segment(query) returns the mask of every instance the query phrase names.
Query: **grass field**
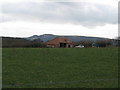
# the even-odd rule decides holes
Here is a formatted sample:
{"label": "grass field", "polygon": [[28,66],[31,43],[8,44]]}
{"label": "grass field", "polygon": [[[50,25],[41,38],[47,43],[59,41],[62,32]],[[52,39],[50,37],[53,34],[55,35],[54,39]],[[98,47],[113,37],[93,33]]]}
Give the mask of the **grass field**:
{"label": "grass field", "polygon": [[114,88],[118,87],[118,52],[117,48],[67,48],[3,48],[2,54],[3,74],[3,88]]}

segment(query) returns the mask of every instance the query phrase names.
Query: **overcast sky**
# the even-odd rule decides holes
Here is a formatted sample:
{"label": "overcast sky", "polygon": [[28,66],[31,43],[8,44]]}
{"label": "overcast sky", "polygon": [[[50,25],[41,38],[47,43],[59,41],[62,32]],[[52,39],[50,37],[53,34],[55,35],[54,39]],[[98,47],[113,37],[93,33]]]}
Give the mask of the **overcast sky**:
{"label": "overcast sky", "polygon": [[118,1],[120,0],[74,0],[74,3],[73,0],[48,0],[50,1],[44,0],[0,0],[0,36],[6,36],[23,37],[27,37],[33,35],[49,34],[66,35],[70,35],[89,36],[113,38],[118,36]]}

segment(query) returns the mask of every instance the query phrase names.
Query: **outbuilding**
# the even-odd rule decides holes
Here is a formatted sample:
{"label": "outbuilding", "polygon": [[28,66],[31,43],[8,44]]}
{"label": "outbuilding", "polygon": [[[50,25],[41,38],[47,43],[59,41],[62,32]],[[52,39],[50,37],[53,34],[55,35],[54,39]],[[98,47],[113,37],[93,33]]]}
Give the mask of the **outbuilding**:
{"label": "outbuilding", "polygon": [[48,41],[47,43],[47,47],[56,48],[72,48],[73,46],[73,45],[72,41],[66,38],[62,37],[57,37],[53,39]]}

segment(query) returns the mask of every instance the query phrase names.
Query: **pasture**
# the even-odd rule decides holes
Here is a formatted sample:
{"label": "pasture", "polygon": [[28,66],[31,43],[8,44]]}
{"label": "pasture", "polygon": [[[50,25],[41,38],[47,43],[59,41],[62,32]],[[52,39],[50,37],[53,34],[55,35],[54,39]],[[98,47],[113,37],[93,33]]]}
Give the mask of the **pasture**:
{"label": "pasture", "polygon": [[118,86],[118,48],[3,48],[2,53],[2,70],[3,70],[2,74],[3,84],[3,88],[117,88]]}

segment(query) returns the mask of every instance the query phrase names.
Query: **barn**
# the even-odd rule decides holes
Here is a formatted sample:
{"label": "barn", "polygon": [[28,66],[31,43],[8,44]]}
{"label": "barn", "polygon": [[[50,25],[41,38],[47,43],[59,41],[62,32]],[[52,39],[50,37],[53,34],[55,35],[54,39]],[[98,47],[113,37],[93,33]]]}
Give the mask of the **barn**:
{"label": "barn", "polygon": [[53,39],[48,41],[47,43],[47,47],[58,48],[72,48],[73,46],[72,40],[71,42],[69,39],[62,37],[57,37]]}

